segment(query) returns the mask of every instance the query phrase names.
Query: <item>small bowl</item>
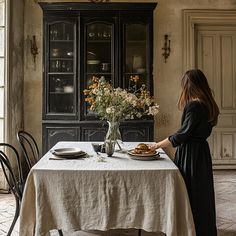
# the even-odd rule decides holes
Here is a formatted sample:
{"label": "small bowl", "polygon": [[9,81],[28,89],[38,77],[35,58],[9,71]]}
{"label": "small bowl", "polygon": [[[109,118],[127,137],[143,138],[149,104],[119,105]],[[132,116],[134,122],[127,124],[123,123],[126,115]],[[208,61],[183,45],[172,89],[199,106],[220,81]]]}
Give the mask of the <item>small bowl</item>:
{"label": "small bowl", "polygon": [[101,152],[102,146],[104,144],[95,143],[91,143],[92,146],[94,151],[97,152]]}
{"label": "small bowl", "polygon": [[73,56],[73,52],[67,52],[67,56],[73,57],[71,56]]}
{"label": "small bowl", "polygon": [[73,93],[74,89],[73,86],[64,86],[64,92],[67,93]]}
{"label": "small bowl", "polygon": [[103,143],[91,143],[92,146],[94,151],[97,153],[98,152],[105,153],[105,144]]}
{"label": "small bowl", "polygon": [[98,60],[87,60],[87,64],[92,65],[97,65],[101,62]]}
{"label": "small bowl", "polygon": [[138,68],[136,69],[137,73],[144,73],[145,72],[145,68]]}
{"label": "small bowl", "polygon": [[61,87],[56,87],[55,90],[55,92],[63,92],[63,88]]}

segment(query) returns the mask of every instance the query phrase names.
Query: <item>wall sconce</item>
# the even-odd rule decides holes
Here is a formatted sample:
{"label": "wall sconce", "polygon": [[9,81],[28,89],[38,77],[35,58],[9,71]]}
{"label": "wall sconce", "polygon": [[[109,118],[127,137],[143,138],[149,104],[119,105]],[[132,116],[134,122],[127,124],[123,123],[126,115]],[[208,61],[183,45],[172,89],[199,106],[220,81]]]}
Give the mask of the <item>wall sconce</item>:
{"label": "wall sconce", "polygon": [[33,56],[33,60],[35,64],[36,58],[37,53],[38,55],[38,48],[36,44],[36,37],[34,34],[31,41],[30,39],[31,49],[31,53]]}
{"label": "wall sconce", "polygon": [[171,49],[170,48],[170,40],[168,38],[170,37],[167,35],[168,34],[164,35],[164,47],[161,49],[164,50],[163,54],[162,54],[164,58],[166,64],[166,61],[170,54]]}

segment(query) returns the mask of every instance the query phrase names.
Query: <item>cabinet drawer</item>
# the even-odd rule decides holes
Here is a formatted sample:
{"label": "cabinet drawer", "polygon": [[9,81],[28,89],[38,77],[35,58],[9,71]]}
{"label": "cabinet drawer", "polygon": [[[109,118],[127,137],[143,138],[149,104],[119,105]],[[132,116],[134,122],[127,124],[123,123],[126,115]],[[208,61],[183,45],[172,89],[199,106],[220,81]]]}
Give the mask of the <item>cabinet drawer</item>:
{"label": "cabinet drawer", "polygon": [[44,143],[43,152],[45,153],[58,142],[61,141],[77,141],[78,139],[78,128],[76,127],[58,127],[46,126],[44,127],[43,142]]}
{"label": "cabinet drawer", "polygon": [[81,140],[86,141],[104,141],[105,139],[106,134],[107,132],[107,128],[93,127],[82,127],[81,130]]}

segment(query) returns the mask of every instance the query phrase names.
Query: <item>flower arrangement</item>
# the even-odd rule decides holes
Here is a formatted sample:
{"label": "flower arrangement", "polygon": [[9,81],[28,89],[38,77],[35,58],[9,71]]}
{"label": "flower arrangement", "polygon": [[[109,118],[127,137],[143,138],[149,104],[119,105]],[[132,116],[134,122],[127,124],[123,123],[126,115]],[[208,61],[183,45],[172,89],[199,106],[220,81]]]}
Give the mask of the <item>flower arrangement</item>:
{"label": "flower arrangement", "polygon": [[120,122],[124,120],[129,119],[140,118],[145,115],[151,115],[153,116],[157,114],[159,110],[159,106],[154,103],[153,99],[150,95],[150,92],[146,90],[145,84],[141,86],[138,90],[137,87],[137,81],[139,80],[139,76],[138,75],[134,76],[130,76],[130,80],[134,85],[128,89],[114,88],[110,83],[105,80],[104,75],[100,78],[93,76],[92,83],[88,88],[84,90],[85,100],[90,105],[89,109],[96,112],[100,117],[101,119],[106,120],[112,122]]}

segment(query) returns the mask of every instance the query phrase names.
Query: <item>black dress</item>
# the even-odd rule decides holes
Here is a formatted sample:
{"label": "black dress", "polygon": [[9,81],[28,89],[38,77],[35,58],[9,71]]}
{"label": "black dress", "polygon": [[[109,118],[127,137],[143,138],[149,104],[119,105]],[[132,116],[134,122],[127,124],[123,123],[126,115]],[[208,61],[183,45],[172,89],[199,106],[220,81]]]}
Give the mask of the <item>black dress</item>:
{"label": "black dress", "polygon": [[213,180],[212,165],[211,156],[208,144],[206,140],[211,133],[212,127],[208,120],[208,110],[201,102],[194,101],[187,104],[184,109],[182,117],[182,126],[175,134],[169,137],[169,139],[173,146],[177,148],[174,162],[178,167],[184,179],[187,188],[195,225],[196,233],[197,236],[216,236],[217,234],[216,226],[215,203]]}

